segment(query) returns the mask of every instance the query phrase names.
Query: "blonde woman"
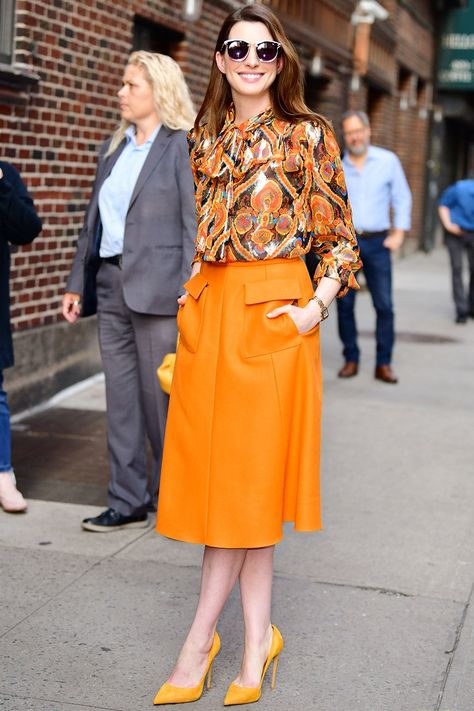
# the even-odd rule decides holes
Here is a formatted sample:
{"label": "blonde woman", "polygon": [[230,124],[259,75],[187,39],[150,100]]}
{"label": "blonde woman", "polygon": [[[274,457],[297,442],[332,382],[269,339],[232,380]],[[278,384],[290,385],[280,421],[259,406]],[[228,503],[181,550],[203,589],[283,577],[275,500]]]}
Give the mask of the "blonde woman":
{"label": "blonde woman", "polygon": [[[168,397],[160,390],[155,369],[166,353],[175,349],[177,300],[191,269],[196,231],[194,191],[185,134],[194,121],[194,110],[184,78],[178,65],[168,56],[140,51],[130,55],[118,95],[122,120],[117,130],[100,152],[96,177],[63,300],[63,314],[69,323],[97,312],[100,344],[106,383],[108,444],[110,469],[107,509],[97,516],[85,519],[81,525],[87,531],[110,532],[127,527],[147,527],[149,510],[156,507]],[[152,474],[147,473],[145,439],[148,435],[152,450]]]}

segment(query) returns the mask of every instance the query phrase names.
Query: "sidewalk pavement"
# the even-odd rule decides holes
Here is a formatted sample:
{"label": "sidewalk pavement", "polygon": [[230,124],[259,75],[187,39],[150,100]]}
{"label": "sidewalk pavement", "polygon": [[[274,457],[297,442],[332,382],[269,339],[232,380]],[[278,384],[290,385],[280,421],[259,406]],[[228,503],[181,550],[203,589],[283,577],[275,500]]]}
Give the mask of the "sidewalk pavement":
{"label": "sidewalk pavement", "polygon": [[[341,363],[335,309],[323,327],[325,387],[323,472],[324,530],[313,534],[295,534],[288,525],[284,541],[277,548],[273,618],[286,639],[273,692],[266,681],[259,709],[281,711],[470,711],[474,709],[474,615],[471,603],[474,579],[474,478],[473,455],[474,323],[454,325],[446,254],[441,248],[430,255],[418,253],[397,263],[395,283],[398,340],[394,363],[401,382],[394,386],[373,380],[373,312],[367,292],[357,296],[363,358],[359,376],[346,382],[335,377]],[[0,514],[1,607],[0,612],[0,708],[9,711],[144,711],[152,708],[152,696],[171,670],[196,606],[202,548],[163,539],[151,529],[118,532],[107,535],[82,532],[80,520],[103,509],[108,474],[105,447],[103,382],[97,378],[54,400],[46,410],[27,414],[14,425],[14,455],[20,485],[30,500],[27,515]],[[213,685],[194,706],[202,711],[219,710],[228,684],[236,675],[241,655],[242,627],[238,598],[234,590],[219,626],[223,647],[216,661]]]}

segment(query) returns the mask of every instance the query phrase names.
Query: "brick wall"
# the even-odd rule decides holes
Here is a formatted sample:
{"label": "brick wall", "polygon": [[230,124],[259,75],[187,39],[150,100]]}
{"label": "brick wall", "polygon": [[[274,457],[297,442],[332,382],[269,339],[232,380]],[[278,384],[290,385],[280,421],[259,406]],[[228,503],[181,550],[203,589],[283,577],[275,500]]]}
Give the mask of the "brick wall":
{"label": "brick wall", "polygon": [[310,80],[306,82],[306,100],[309,107],[313,110],[329,119],[332,123],[339,138],[341,134],[341,116],[347,107],[347,78],[337,75],[332,77],[330,81],[318,83]]}
{"label": "brick wall", "polygon": [[412,228],[410,235],[418,243],[423,233],[423,219],[425,196],[425,181],[429,134],[429,116],[427,108],[430,98],[429,93],[433,74],[434,46],[433,10],[427,0],[413,0],[409,8],[404,4],[399,6],[397,17],[398,36],[397,59],[399,76],[398,85],[398,110],[399,118],[396,127],[394,147],[404,166],[413,196]]}
{"label": "brick wall", "polygon": [[[116,95],[126,59],[132,48],[135,15],[166,28],[173,34],[172,54],[184,69],[197,107],[205,90],[217,31],[230,8],[229,0],[204,0],[200,20],[188,24],[183,18],[183,0],[17,0],[15,64],[23,64],[39,74],[39,81],[0,91],[0,153],[18,167],[33,196],[44,225],[43,233],[33,244],[12,255],[12,323],[17,332],[39,327],[51,328],[61,323],[60,303],[91,188],[98,148],[119,121]],[[373,124],[374,141],[395,150],[400,154],[417,196],[413,235],[415,244],[421,218],[427,122],[419,117],[418,106],[412,105],[406,113],[401,112],[397,86],[391,93],[363,80],[359,92],[350,91],[350,59],[341,59],[338,66],[332,47],[330,54],[331,79],[314,83],[308,99],[313,108],[328,116],[339,130],[341,112],[348,107],[369,110]],[[392,14],[387,26],[397,34],[394,75],[403,68],[404,76],[415,75],[420,102],[430,77],[433,41],[428,0],[415,0],[411,3],[388,0],[385,4]],[[310,58],[315,48],[305,26],[299,35],[299,44]],[[347,36],[350,37],[350,4],[341,0],[347,16]],[[285,4],[286,12],[292,13],[298,2]]]}
{"label": "brick wall", "polygon": [[[44,226],[42,234],[33,244],[12,253],[11,286],[12,325],[15,332],[16,367],[5,374],[12,411],[33,405],[59,389],[100,369],[94,320],[86,319],[72,328],[61,318],[60,305],[95,172],[96,157],[100,145],[113,131],[119,120],[116,93],[120,87],[123,68],[133,43],[134,19],[136,15],[163,27],[172,34],[171,53],[184,70],[196,105],[202,98],[207,82],[217,31],[229,10],[228,0],[204,0],[201,18],[193,24],[183,19],[184,0],[75,0],[16,0],[14,64],[39,74],[39,82],[0,84],[0,154],[18,168],[33,197]],[[40,348],[42,368],[31,369],[31,350]]]}
{"label": "brick wall", "polygon": [[[89,194],[98,147],[114,128],[118,119],[115,94],[119,87],[124,61],[132,46],[133,19],[135,14],[183,34],[183,41],[175,45],[174,55],[180,62],[188,78],[196,104],[201,100],[205,88],[216,32],[227,10],[214,2],[204,2],[202,18],[191,26],[183,21],[181,0],[152,0],[137,2],[105,0],[101,2],[60,0],[49,2],[17,0],[17,39],[15,60],[31,66],[40,74],[41,80],[28,95],[19,96],[16,104],[0,105],[0,144],[6,158],[18,166],[34,198],[45,227],[41,237],[32,245],[14,255],[12,262],[12,314],[14,326],[19,329],[51,323],[59,319],[59,304]],[[414,146],[425,148],[425,123],[416,119],[418,106],[402,113],[392,96],[362,91],[347,99],[347,83],[337,78],[320,91],[318,109],[338,124],[337,109],[345,104],[368,109],[373,123],[374,141],[398,151],[408,172],[420,182],[420,166],[413,166]],[[398,5],[395,25],[400,26],[397,38],[397,62],[424,79],[430,78],[433,40],[429,28],[429,12],[423,0],[413,3],[415,14]],[[393,13],[395,5],[387,3]]]}
{"label": "brick wall", "polygon": [[[135,2],[105,0],[101,2],[58,0],[45,2],[18,0],[16,4],[17,39],[15,61],[30,65],[41,77],[38,85],[32,88],[28,96],[20,92],[10,105],[0,104],[0,143],[3,155],[18,167],[34,198],[44,226],[43,234],[30,246],[13,255],[11,279],[12,303],[12,324],[18,329],[48,324],[59,319],[59,306],[94,175],[96,154],[101,143],[113,130],[118,120],[116,92],[119,88],[125,60],[132,47],[134,13],[184,34],[187,28],[182,18],[182,2],[178,0]],[[202,19],[194,25],[186,40],[176,46],[176,55],[188,77],[196,102],[202,96],[212,55],[214,37],[226,11],[205,2]]]}

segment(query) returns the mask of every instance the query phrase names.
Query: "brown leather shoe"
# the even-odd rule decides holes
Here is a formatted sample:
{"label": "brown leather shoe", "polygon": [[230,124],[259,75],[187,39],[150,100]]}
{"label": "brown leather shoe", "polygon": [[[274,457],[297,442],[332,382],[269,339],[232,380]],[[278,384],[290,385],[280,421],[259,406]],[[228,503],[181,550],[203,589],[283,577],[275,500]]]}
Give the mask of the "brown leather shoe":
{"label": "brown leather shoe", "polygon": [[355,376],[358,372],[358,363],[356,362],[347,361],[338,373],[338,377],[343,378],[347,378]]}
{"label": "brown leather shoe", "polygon": [[394,384],[398,382],[398,379],[394,373],[390,365],[382,365],[375,368],[375,378],[387,383],[391,383]]}

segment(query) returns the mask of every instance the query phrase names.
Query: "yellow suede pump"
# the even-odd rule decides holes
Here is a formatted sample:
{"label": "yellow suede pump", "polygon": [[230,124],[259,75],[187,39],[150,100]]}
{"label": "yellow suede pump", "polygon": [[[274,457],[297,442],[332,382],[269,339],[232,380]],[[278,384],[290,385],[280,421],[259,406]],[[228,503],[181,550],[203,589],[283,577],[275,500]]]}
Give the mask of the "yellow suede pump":
{"label": "yellow suede pump", "polygon": [[215,632],[205,671],[198,685],[194,687],[178,687],[167,683],[163,684],[157,693],[152,704],[157,705],[192,702],[198,700],[201,696],[203,691],[205,679],[207,675],[207,689],[210,688],[212,677],[212,670],[213,662],[219,651],[221,645],[219,635]]}
{"label": "yellow suede pump", "polygon": [[269,653],[264,664],[260,684],[258,687],[243,687],[233,682],[229,687],[226,695],[224,701],[225,706],[251,703],[259,700],[261,696],[262,685],[267,671],[272,661],[274,661],[271,686],[272,690],[275,685],[277,666],[280,652],[283,648],[283,639],[281,634],[277,627],[272,624],[273,635]]}

